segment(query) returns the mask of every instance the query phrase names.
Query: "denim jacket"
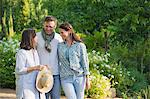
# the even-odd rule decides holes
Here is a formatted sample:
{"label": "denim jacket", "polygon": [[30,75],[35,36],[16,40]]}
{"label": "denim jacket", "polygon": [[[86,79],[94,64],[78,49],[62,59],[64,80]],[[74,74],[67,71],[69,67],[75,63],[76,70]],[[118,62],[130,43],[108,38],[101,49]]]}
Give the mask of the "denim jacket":
{"label": "denim jacket", "polygon": [[[67,74],[74,75],[72,74],[73,72],[71,71],[75,71],[79,74],[89,75],[89,64],[87,52],[85,44],[78,42],[74,42],[70,47],[65,43],[67,42],[61,42],[63,43],[59,43],[58,46],[58,53],[60,69],[60,75],[63,74],[63,76],[67,76]],[[65,70],[67,71],[64,71]]]}

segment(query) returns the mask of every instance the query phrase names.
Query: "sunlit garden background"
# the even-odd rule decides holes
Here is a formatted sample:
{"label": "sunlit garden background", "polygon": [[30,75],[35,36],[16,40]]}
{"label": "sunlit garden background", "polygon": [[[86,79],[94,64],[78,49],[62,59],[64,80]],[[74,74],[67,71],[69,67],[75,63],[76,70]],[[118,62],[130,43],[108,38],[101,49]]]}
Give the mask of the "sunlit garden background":
{"label": "sunlit garden background", "polygon": [[[90,90],[86,91],[86,96],[95,99],[103,99],[107,96],[108,98],[112,93],[112,88],[116,93],[116,97],[120,97],[126,99],[150,99],[150,0],[1,0],[0,3],[0,88],[8,88],[15,89],[15,77],[14,73],[15,63],[15,55],[19,45],[21,35],[21,31],[26,28],[34,28],[38,32],[42,27],[42,21],[45,15],[51,15],[55,16],[58,20],[58,25],[63,22],[66,21],[70,22],[73,26],[75,30],[85,43],[87,47],[90,63],[90,68],[91,74],[90,76],[92,87]],[[58,29],[55,30],[58,32]]]}

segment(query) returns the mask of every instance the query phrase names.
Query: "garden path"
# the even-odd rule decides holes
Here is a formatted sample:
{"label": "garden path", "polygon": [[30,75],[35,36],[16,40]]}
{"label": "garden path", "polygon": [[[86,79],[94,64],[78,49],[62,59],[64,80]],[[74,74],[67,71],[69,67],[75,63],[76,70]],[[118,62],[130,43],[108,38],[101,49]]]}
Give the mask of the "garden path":
{"label": "garden path", "polygon": [[[0,87],[0,99],[16,99],[15,90],[11,89],[1,89]],[[61,99],[66,99],[65,96],[61,96]],[[120,98],[106,98],[109,99],[122,99]],[[87,97],[87,99],[88,99],[88,98]]]}

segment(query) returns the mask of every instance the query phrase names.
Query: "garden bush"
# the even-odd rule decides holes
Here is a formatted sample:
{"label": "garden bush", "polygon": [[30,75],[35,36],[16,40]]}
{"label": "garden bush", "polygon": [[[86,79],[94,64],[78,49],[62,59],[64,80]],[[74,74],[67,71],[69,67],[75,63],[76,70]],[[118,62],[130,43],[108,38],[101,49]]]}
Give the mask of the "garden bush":
{"label": "garden bush", "polygon": [[15,88],[15,73],[14,75],[15,62],[16,58],[15,60],[16,49],[18,48],[18,44],[19,44],[18,40],[14,37],[15,38],[8,39],[4,38],[1,42],[0,40],[0,87],[3,88]]}
{"label": "garden bush", "polygon": [[131,90],[131,86],[133,86],[133,84],[134,84],[136,80],[135,79],[131,74],[130,71],[129,71],[120,64],[122,63],[118,64],[117,63],[112,61],[109,57],[110,57],[110,54],[107,53],[105,54],[98,52],[97,52],[93,50],[93,51],[89,53],[90,71],[91,70],[93,69],[98,70],[99,74],[101,74],[107,77],[112,80],[111,81],[112,87],[115,87],[117,90],[117,96],[122,96],[122,93],[126,93],[130,91]]}
{"label": "garden bush", "polygon": [[148,85],[145,89],[141,89],[141,90],[139,94],[139,95],[141,98],[142,99],[142,98],[145,99],[150,99],[150,85]]}
{"label": "garden bush", "polygon": [[87,92],[88,97],[91,97],[93,99],[105,99],[106,97],[111,95],[110,88],[111,86],[110,79],[105,76],[104,76],[100,74],[99,73],[97,70],[93,70],[92,69],[90,78],[91,80],[91,87]]}

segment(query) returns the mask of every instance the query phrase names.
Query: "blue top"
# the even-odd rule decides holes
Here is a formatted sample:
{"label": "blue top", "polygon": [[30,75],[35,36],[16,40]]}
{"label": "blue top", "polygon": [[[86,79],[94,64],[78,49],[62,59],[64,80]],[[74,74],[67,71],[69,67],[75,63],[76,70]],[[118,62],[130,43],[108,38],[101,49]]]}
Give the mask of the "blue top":
{"label": "blue top", "polygon": [[75,42],[70,46],[68,46],[66,42],[61,42],[63,43],[59,43],[58,46],[58,53],[59,61],[60,73],[60,77],[62,78],[74,75],[78,76],[83,75],[89,75],[89,64],[87,52],[85,44],[80,42]]}

